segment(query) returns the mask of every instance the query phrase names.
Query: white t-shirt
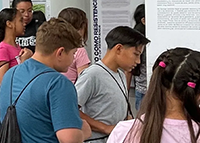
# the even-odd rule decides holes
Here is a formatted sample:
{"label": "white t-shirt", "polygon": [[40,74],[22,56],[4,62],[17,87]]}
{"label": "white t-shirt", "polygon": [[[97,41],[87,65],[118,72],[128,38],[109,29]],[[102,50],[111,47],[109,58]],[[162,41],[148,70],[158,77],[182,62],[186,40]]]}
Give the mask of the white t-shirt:
{"label": "white t-shirt", "polygon": [[[166,118],[164,121],[164,127],[162,132],[161,143],[191,143],[190,133],[189,130],[187,120],[183,120],[169,119]],[[108,139],[107,143],[123,143],[123,142],[127,135],[133,125],[134,121],[135,123],[133,130],[133,134],[135,134],[140,129],[139,126],[143,124],[138,120],[135,122],[135,119],[132,120],[119,122],[110,135]],[[129,140],[129,143],[139,143],[139,138],[137,133],[136,136],[133,136],[131,142]],[[192,122],[195,133],[196,135],[199,129],[198,125],[193,121]],[[200,143],[200,135],[199,137],[196,143]],[[126,143],[125,141],[124,143]]]}

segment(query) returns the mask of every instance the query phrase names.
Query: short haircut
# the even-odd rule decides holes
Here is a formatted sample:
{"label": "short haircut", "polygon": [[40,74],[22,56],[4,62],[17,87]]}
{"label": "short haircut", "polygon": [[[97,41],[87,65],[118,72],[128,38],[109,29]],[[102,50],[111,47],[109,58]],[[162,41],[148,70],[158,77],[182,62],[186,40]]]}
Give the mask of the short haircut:
{"label": "short haircut", "polygon": [[45,22],[39,27],[37,32],[36,35],[36,51],[40,51],[42,53],[47,55],[52,53],[57,49],[61,47],[64,47],[66,52],[70,51],[72,49],[80,47],[81,43],[81,37],[80,35],[74,27],[69,23],[63,19],[61,18],[51,18],[49,21]]}
{"label": "short haircut", "polygon": [[88,38],[88,20],[86,16],[86,13],[82,10],[77,8],[71,7],[69,7],[64,9],[59,13],[58,17],[60,17],[64,19],[74,26],[77,30],[84,29],[84,33],[83,38],[84,43],[86,46],[86,42]]}
{"label": "short haircut", "polygon": [[32,1],[33,0],[13,0],[12,4],[12,8],[16,8],[18,3],[23,2],[30,2],[33,6]]}
{"label": "short haircut", "polygon": [[110,31],[107,35],[105,39],[107,44],[107,48],[110,49],[112,49],[115,45],[120,44],[125,45],[129,47],[138,47],[140,45],[145,45],[151,41],[149,40],[148,39],[144,37],[144,35],[139,32],[138,31],[131,28],[127,26],[119,26],[117,27],[116,27]]}

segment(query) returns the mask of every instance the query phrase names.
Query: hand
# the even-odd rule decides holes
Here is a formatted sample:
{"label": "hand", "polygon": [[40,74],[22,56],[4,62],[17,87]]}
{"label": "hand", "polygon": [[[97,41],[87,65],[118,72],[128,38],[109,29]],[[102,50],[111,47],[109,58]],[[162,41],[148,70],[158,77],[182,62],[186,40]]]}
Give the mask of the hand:
{"label": "hand", "polygon": [[82,127],[83,137],[84,135],[84,140],[88,139],[91,135],[92,133],[91,129],[89,125],[86,120],[82,119],[83,123]]}
{"label": "hand", "polygon": [[128,115],[127,118],[127,120],[130,120],[134,118],[130,115]]}
{"label": "hand", "polygon": [[30,58],[33,54],[33,53],[30,49],[24,48],[25,49],[21,49],[20,53],[18,54],[22,56],[20,56],[21,63],[25,61],[25,60]]}

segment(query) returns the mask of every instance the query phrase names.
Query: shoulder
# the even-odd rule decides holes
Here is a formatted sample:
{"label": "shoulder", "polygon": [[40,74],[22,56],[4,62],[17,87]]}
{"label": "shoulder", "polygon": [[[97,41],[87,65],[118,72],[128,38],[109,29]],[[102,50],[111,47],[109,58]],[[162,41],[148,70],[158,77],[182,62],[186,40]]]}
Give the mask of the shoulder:
{"label": "shoulder", "polygon": [[[187,120],[183,120],[173,119],[165,118],[163,126],[162,140],[160,141],[167,142],[176,142],[187,143],[191,141],[190,135],[190,131],[188,127],[188,122]],[[198,124],[193,121],[192,120],[193,125],[193,128],[196,135],[199,131],[199,129],[200,129]]]}
{"label": "shoulder", "polygon": [[0,45],[0,50],[3,51],[10,49],[8,48],[8,44],[7,44],[3,42],[1,42]]}
{"label": "shoulder", "polygon": [[66,85],[66,84],[70,86],[71,85],[73,85],[70,80],[60,73],[56,71],[57,70],[51,68],[40,62],[31,58],[30,58],[23,63],[19,65],[18,75],[25,75],[30,78],[31,78],[37,75],[42,73],[42,75],[38,80],[39,82],[46,83],[50,86],[50,85],[59,84],[57,83],[61,84]]}
{"label": "shoulder", "polygon": [[119,129],[125,130],[129,130],[135,121],[135,119],[131,119],[133,120],[120,121],[117,125],[116,128]]}
{"label": "shoulder", "polygon": [[133,125],[135,120],[133,119],[134,120],[121,121],[117,124],[111,133],[108,139],[108,143],[122,143],[127,135],[129,131]]}
{"label": "shoulder", "polygon": [[78,57],[83,56],[88,56],[87,53],[86,49],[83,47],[79,48],[77,48],[77,50],[75,54],[75,58],[77,55]]}
{"label": "shoulder", "polygon": [[51,85],[57,84],[59,88],[59,85],[61,89],[63,87],[67,88],[74,87],[72,82],[62,74],[56,71],[53,70],[48,73],[47,71],[48,75],[44,76],[43,79],[48,79],[49,81],[49,83],[53,84]]}
{"label": "shoulder", "polygon": [[77,67],[83,66],[83,65],[91,63],[90,62],[90,60],[87,53],[86,49],[83,47],[82,48],[78,48],[74,56],[74,60],[76,61]]}
{"label": "shoulder", "polygon": [[82,53],[82,52],[85,53],[86,52],[87,53],[86,49],[83,47],[79,47],[81,48],[77,48],[77,52]]}
{"label": "shoulder", "polygon": [[96,73],[101,73],[100,69],[99,71],[100,67],[95,64],[93,64],[91,65],[82,72],[81,75],[88,74],[91,76],[95,76],[98,74]]}
{"label": "shoulder", "polygon": [[7,72],[5,73],[4,78],[6,79],[11,77],[11,75],[17,67],[18,66],[14,66],[14,67],[9,68]]}

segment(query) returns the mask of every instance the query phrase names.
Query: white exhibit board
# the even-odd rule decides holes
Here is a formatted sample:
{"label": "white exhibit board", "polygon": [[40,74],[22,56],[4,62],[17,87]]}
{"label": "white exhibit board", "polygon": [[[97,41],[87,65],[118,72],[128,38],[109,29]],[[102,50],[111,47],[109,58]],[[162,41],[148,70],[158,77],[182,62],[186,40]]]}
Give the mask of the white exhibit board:
{"label": "white exhibit board", "polygon": [[200,42],[199,38],[200,32],[200,0],[155,0],[149,1],[151,0],[145,0],[146,16],[146,36],[152,41],[147,47],[147,70],[148,82],[152,72],[152,66],[159,55],[164,51],[171,48],[178,47],[186,47],[191,48],[196,50],[200,50]]}
{"label": "white exhibit board", "polygon": [[93,18],[91,22],[92,22],[92,30],[93,36],[91,40],[92,40],[93,46],[92,44],[93,50],[93,59],[95,62],[101,59],[105,54],[107,47],[104,39],[108,32],[113,28],[120,25],[125,25],[130,26],[131,24],[130,20],[131,22],[130,4],[130,0],[118,0],[117,2],[114,0],[92,0],[91,10],[92,9],[93,10],[92,13]]}
{"label": "white exhibit board", "polygon": [[90,21],[91,23],[91,37],[92,57],[92,61],[95,62],[101,59],[105,54],[107,50],[107,47],[105,41],[105,37],[110,30],[115,27],[121,25],[127,26],[131,26],[131,18],[132,20],[131,13],[131,0],[91,0],[90,8],[91,10],[91,15],[92,17]]}

